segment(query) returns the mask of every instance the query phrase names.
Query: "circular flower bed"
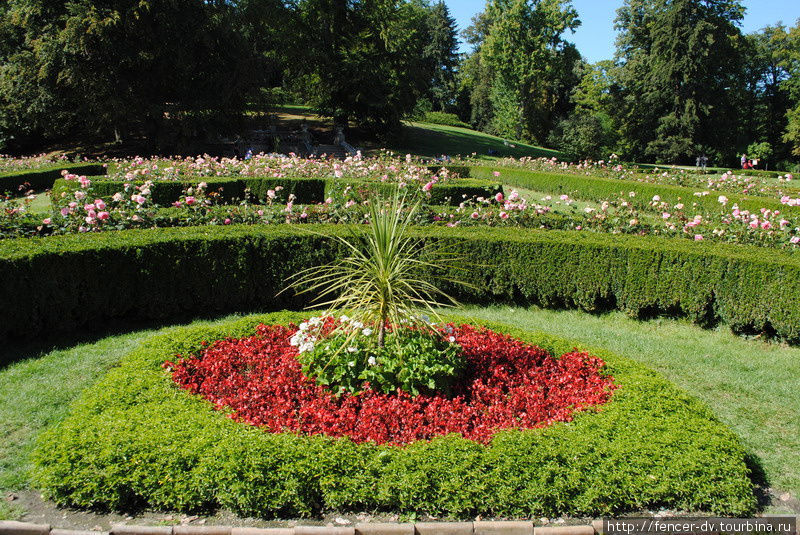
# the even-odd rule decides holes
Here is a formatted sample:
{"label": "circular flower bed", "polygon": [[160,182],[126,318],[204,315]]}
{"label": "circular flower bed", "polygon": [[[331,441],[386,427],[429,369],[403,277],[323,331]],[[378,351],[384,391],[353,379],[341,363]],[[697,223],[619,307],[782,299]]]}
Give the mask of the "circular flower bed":
{"label": "circular flower bed", "polygon": [[543,350],[502,334],[468,325],[446,327],[463,353],[467,371],[448,397],[442,394],[412,396],[400,390],[389,394],[372,390],[367,383],[359,394],[345,393],[338,395],[303,374],[296,349],[289,340],[298,331],[296,326],[260,325],[255,336],[217,341],[196,356],[164,364],[172,370],[172,377],[180,386],[213,401],[218,408],[230,407],[234,418],[276,433],[290,431],[308,435],[321,434],[338,437],[346,436],[355,442],[367,442],[404,444],[450,433],[459,433],[466,438],[486,444],[500,429],[545,427],[555,422],[570,421],[576,412],[608,401],[614,388],[613,377],[603,373],[603,360],[575,350],[555,359]]}

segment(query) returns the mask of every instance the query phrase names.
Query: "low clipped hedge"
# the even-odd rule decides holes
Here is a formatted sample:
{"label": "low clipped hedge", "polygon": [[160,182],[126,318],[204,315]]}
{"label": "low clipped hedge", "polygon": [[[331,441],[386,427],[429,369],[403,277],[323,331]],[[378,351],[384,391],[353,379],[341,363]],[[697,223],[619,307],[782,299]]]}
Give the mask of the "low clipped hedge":
{"label": "low clipped hedge", "polygon": [[[245,191],[249,190],[250,195],[262,202],[267,201],[267,192],[279,186],[284,187],[278,194],[279,199],[285,201],[289,194],[294,194],[297,203],[306,204],[321,203],[336,191],[342,191],[348,184],[354,188],[364,188],[386,194],[391,193],[396,186],[379,182],[343,179],[287,178],[210,178],[197,177],[186,181],[156,181],[151,188],[152,201],[163,206],[177,201],[186,189],[201,182],[207,182],[207,192],[219,192],[219,201],[223,203],[231,203],[245,198]],[[493,181],[488,181],[473,179],[453,179],[437,185],[431,190],[428,202],[432,204],[458,204],[465,198],[494,196],[498,192],[502,191],[502,186]],[[123,183],[117,180],[104,180],[100,177],[92,177],[92,186],[94,194],[101,198],[108,200],[116,193],[123,190]],[[54,184],[52,197],[57,203],[61,199],[72,200],[71,194],[79,186],[76,182],[60,179]],[[133,182],[138,185],[143,182]]]}
{"label": "low clipped hedge", "polygon": [[[0,337],[36,337],[53,331],[102,324],[111,319],[148,320],[236,311],[290,308],[304,304],[285,293],[275,297],[289,276],[309,266],[329,262],[345,251],[340,244],[323,236],[348,233],[345,227],[314,225],[311,233],[302,226],[279,225],[258,227],[233,225],[140,230],[4,240],[0,241],[0,300],[8,305],[0,308]],[[435,280],[434,275],[464,280],[472,284],[469,288],[441,282],[441,286],[464,301],[478,303],[509,302],[555,307],[575,307],[591,311],[619,309],[637,317],[664,313],[684,316],[703,324],[722,321],[738,331],[769,332],[794,343],[800,341],[800,258],[791,252],[654,237],[625,236],[571,231],[482,228],[414,228],[412,235],[437,242],[458,258],[461,269],[452,267],[421,275]]]}
{"label": "low clipped hedge", "polygon": [[61,178],[63,169],[72,173],[84,175],[106,175],[106,168],[103,164],[95,163],[73,163],[65,162],[62,164],[37,168],[0,173],[0,194],[5,193],[18,194],[20,186],[28,184],[28,188],[35,190],[42,190],[52,188],[56,180]]}
{"label": "low clipped hedge", "polygon": [[[703,188],[693,188],[671,185],[655,184],[594,176],[576,175],[530,171],[510,168],[482,167],[475,166],[469,168],[468,174],[463,173],[463,168],[452,168],[461,171],[462,176],[484,179],[500,180],[507,185],[550,193],[575,195],[580,199],[596,201],[609,200],[621,195],[627,198],[630,191],[636,192],[636,197],[626,199],[640,207],[645,206],[657,195],[664,201],[672,204],[683,203],[687,205],[695,203],[710,211],[718,211],[722,208],[717,198],[722,195],[728,198],[728,207],[738,203],[739,209],[757,212],[762,208],[800,215],[800,208],[781,204],[779,200],[770,198],[742,195],[727,192],[711,191],[707,196],[694,196],[695,192],[703,191]],[[501,171],[500,179],[494,176],[494,171]]]}
{"label": "low clipped hedge", "polygon": [[[714,418],[704,405],[642,365],[604,351],[589,350],[604,359],[619,388],[599,411],[580,412],[572,422],[543,429],[502,431],[486,447],[454,434],[401,447],[326,437],[268,433],[227,418],[225,411],[216,411],[210,402],[179,389],[161,363],[199,350],[205,341],[251,335],[257,323],[273,324],[299,320],[298,313],[243,318],[220,326],[174,328],[147,341],[74,402],[66,419],[40,437],[34,456],[34,483],[60,505],[125,510],[142,506],[181,511],[212,511],[222,506],[246,517],[309,516],[323,512],[375,510],[464,518],[480,515],[519,518],[541,515],[607,515],[660,507],[689,511],[707,511],[719,515],[748,516],[757,508],[744,451],[734,434]],[[490,325],[558,355],[573,350],[572,341]]]}

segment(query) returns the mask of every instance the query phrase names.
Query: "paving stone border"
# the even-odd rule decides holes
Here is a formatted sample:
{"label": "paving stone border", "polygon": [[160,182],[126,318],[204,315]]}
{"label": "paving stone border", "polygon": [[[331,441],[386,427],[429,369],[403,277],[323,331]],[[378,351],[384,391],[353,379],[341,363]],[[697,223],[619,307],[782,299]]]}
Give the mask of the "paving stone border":
{"label": "paving stone border", "polygon": [[389,523],[358,523],[353,526],[344,527],[310,526],[298,526],[291,528],[266,528],[187,525],[169,526],[115,525],[108,531],[73,530],[54,528],[49,525],[10,521],[0,521],[0,535],[597,535],[602,532],[603,520],[598,520],[589,525],[561,526],[553,527],[534,527],[533,521],[495,521],[449,522]]}

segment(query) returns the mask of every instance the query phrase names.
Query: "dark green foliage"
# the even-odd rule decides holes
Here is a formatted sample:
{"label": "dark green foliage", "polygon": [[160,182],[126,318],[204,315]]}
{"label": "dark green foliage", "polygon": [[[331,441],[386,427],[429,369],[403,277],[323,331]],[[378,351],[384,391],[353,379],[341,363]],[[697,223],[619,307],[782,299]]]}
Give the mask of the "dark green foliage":
{"label": "dark green foliage", "polygon": [[284,3],[273,0],[245,0],[238,2],[208,2],[200,0],[175,0],[168,2],[129,0],[52,2],[44,0],[9,0],[7,10],[0,11],[0,32],[6,33],[7,56],[0,50],[0,147],[4,138],[9,146],[39,146],[43,139],[61,139],[99,135],[101,139],[132,137],[144,133],[151,143],[175,149],[189,137],[209,136],[235,125],[248,104],[258,98],[258,88],[273,83],[279,63],[275,55],[282,34],[287,33],[283,21],[288,12]]}
{"label": "dark green foliage", "polygon": [[587,112],[575,112],[566,119],[559,122],[551,133],[549,139],[550,145],[555,147],[562,152],[564,161],[574,162],[587,159],[596,161],[605,159],[612,153],[614,142],[614,134],[610,119],[606,116],[599,114],[592,115]]}
{"label": "dark green foliage", "polygon": [[[289,276],[307,267],[330,262],[340,251],[336,242],[293,226],[268,227],[245,226],[177,228],[64,236],[39,239],[11,239],[0,242],[0,301],[14,305],[0,309],[0,337],[15,336],[34,337],[42,333],[103,323],[110,319],[151,320],[242,310],[286,308],[303,304],[285,293],[276,298]],[[704,324],[720,320],[738,331],[773,333],[794,343],[800,341],[800,259],[792,253],[745,246],[718,245],[663,238],[609,235],[580,232],[494,229],[420,228],[412,234],[439,241],[460,260],[461,269],[435,275],[472,283],[476,288],[441,285],[444,290],[463,301],[485,303],[501,301],[538,304],[548,307],[577,307],[591,312],[617,308],[637,317],[662,313],[681,315]],[[348,232],[340,227],[315,226],[322,233]]]}
{"label": "dark green foliage", "polygon": [[432,44],[431,11],[421,3],[402,0],[380,0],[369,2],[349,2],[342,0],[302,0],[297,3],[298,46],[293,52],[298,58],[289,64],[290,75],[298,79],[304,98],[322,113],[333,118],[336,123],[345,126],[351,120],[370,128],[379,136],[398,130],[402,118],[413,110],[418,99],[428,93],[440,66],[438,62],[441,58],[427,48]]}
{"label": "dark green foliage", "polygon": [[66,162],[63,164],[43,167],[36,169],[14,171],[0,174],[0,194],[7,193],[16,194],[20,193],[20,187],[24,186],[25,190],[32,189],[38,191],[52,188],[55,181],[62,177],[62,170],[67,170],[73,174],[90,175],[101,175],[106,173],[105,165],[92,163],[86,164],[75,164]]}
{"label": "dark green foliage", "polygon": [[[218,203],[234,203],[247,198],[252,201],[263,202],[267,201],[267,192],[279,186],[284,189],[276,192],[275,202],[285,202],[290,194],[295,195],[295,203],[302,204],[322,203],[327,197],[335,195],[349,185],[355,190],[366,196],[376,193],[391,194],[395,188],[394,184],[347,179],[257,178],[198,178],[188,181],[156,181],[151,188],[153,202],[162,206],[168,206],[179,199],[183,192],[190,187],[196,187],[198,183],[205,182],[208,186],[206,192],[220,194],[214,197]],[[482,196],[489,197],[502,190],[502,186],[493,181],[470,179],[455,179],[444,183],[436,185],[431,191],[427,203],[436,205],[459,204],[463,199]],[[108,201],[114,194],[123,190],[123,183],[117,180],[101,180],[92,179],[93,194]],[[61,199],[72,200],[71,194],[78,186],[77,182],[60,179],[54,184],[52,197],[57,204]],[[132,183],[140,186],[141,181]]]}
{"label": "dark green foliage", "polygon": [[[621,196],[627,201],[639,206],[647,205],[656,194],[664,201],[674,204],[681,202],[687,204],[696,203],[708,210],[717,211],[722,209],[718,199],[720,192],[713,192],[704,196],[694,196],[698,189],[664,184],[657,184],[600,177],[539,172],[514,169],[502,169],[500,177],[494,177],[493,173],[498,168],[482,167],[470,167],[470,177],[501,180],[507,185],[551,193],[565,193],[581,199],[598,201],[611,200]],[[738,203],[740,209],[758,212],[762,207],[787,213],[800,214],[800,208],[782,204],[778,199],[741,195],[723,192],[728,199],[728,207]],[[629,192],[636,192],[636,197],[629,197]]]}
{"label": "dark green foliage", "polygon": [[473,18],[473,25],[465,32],[467,39],[476,48],[465,64],[462,84],[469,93],[473,108],[472,123],[498,135],[515,139],[543,143],[558,116],[567,114],[571,89],[578,83],[574,69],[581,59],[577,49],[565,40],[564,33],[580,26],[577,12],[567,0],[545,0],[537,2],[522,0],[487,1],[485,11]]}
{"label": "dark green foliage", "polygon": [[744,8],[738,0],[627,0],[619,10],[616,24],[620,32],[617,42],[617,55],[620,65],[616,73],[616,101],[610,111],[615,115],[621,130],[625,154],[633,159],[661,162],[680,163],[693,162],[702,147],[713,147],[732,157],[730,139],[721,132],[736,132],[738,117],[733,96],[740,85],[743,59],[742,36],[736,24],[744,16]]}
{"label": "dark green foliage", "polygon": [[[756,505],[744,451],[734,435],[713,417],[705,406],[645,367],[605,351],[589,350],[604,359],[619,388],[606,406],[578,415],[573,422],[544,429],[501,432],[486,448],[455,434],[402,447],[353,443],[349,440],[267,433],[230,419],[202,399],[179,390],[160,364],[199,350],[203,341],[248,335],[260,321],[271,324],[299,321],[300,314],[280,314],[243,318],[218,327],[177,328],[147,341],[72,405],[69,417],[41,436],[35,455],[34,483],[61,505],[122,509],[139,506],[186,511],[228,508],[243,516],[306,516],[332,510],[381,510],[462,518],[481,515],[523,518],[539,515],[606,515],[660,507],[735,516],[752,515]],[[573,341],[489,325],[558,354],[573,350]]]}
{"label": "dark green foliage", "polygon": [[[453,385],[458,381],[465,366],[465,361],[457,346],[450,343],[437,334],[416,330],[390,331],[386,336],[385,347],[375,344],[375,337],[362,336],[342,333],[326,338],[324,343],[319,343],[310,351],[301,352],[297,358],[303,366],[304,374],[315,379],[318,384],[329,386],[332,391],[356,393],[361,390],[365,381],[369,383],[372,390],[393,393],[400,389],[415,396],[423,392],[450,392]],[[373,363],[368,362],[370,358],[374,359]]]}

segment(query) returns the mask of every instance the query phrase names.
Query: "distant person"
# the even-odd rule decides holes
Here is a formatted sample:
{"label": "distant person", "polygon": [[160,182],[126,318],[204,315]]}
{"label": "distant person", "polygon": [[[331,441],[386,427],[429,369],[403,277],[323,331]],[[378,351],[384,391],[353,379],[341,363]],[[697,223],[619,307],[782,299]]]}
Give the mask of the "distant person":
{"label": "distant person", "polygon": [[747,155],[745,154],[744,153],[741,157],[741,167],[742,169],[746,169],[747,168],[746,166],[748,163]]}

